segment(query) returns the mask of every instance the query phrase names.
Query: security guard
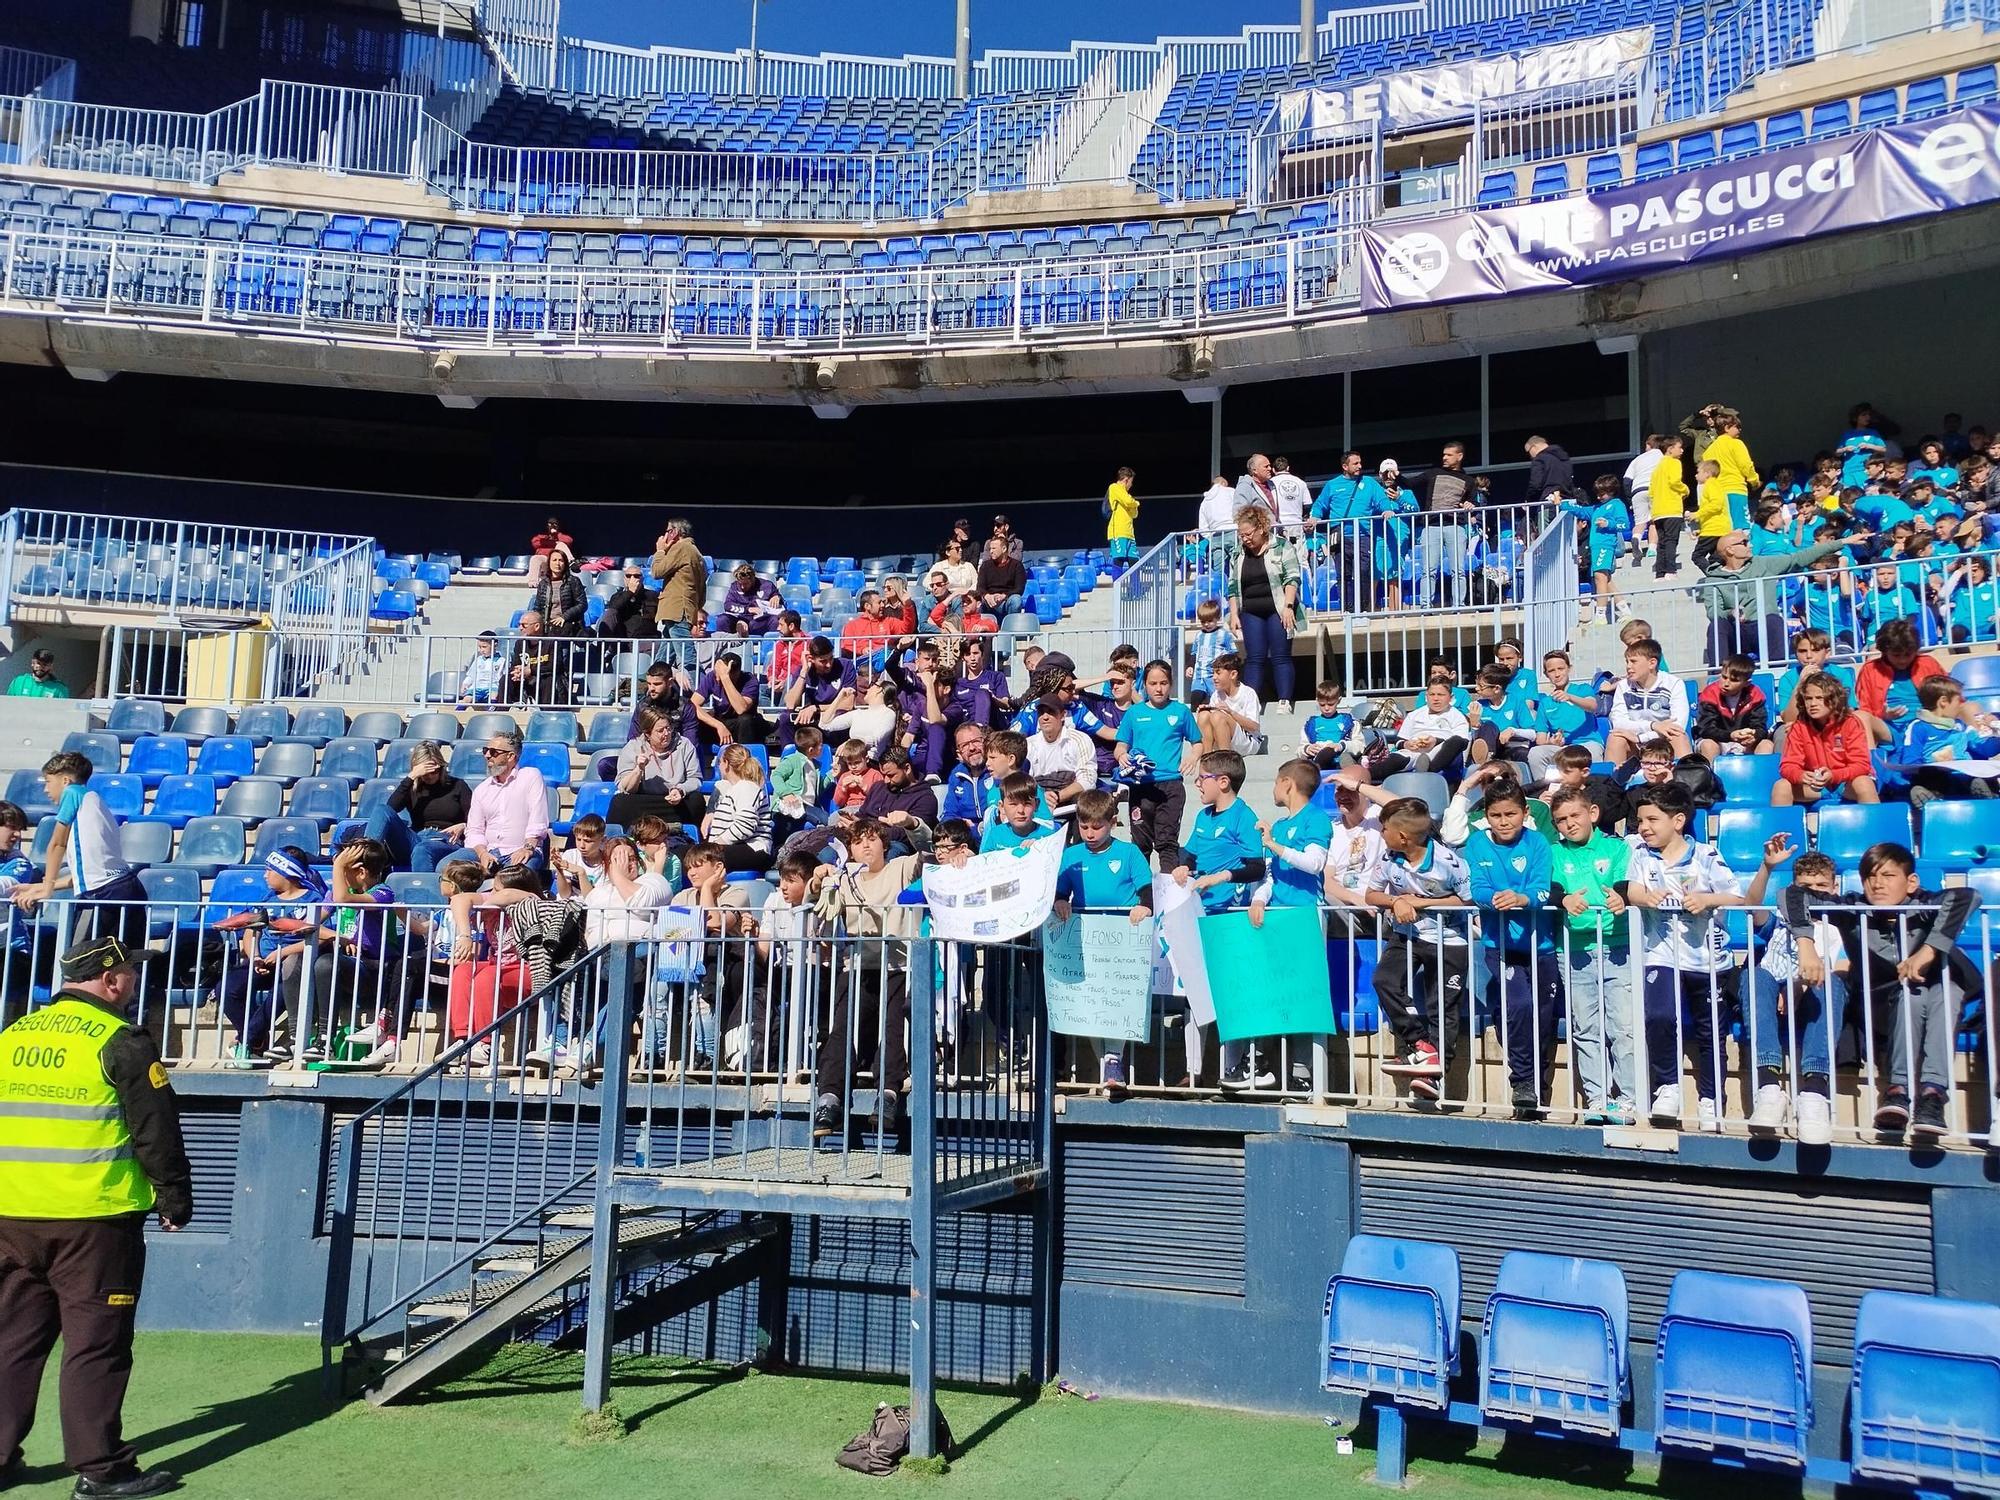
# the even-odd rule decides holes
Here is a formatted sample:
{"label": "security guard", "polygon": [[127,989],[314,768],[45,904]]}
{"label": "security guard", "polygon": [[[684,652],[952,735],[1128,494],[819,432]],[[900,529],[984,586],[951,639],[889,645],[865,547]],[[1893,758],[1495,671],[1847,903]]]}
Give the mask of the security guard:
{"label": "security guard", "polygon": [[146,1213],[155,1209],[162,1229],[179,1230],[192,1216],[191,1178],[172,1092],[152,1038],[127,1020],[143,964],[161,955],[106,936],[62,955],[63,987],[48,1004],[0,1031],[0,1489],[18,1475],[23,1441],[33,1422],[45,1363],[59,1332],[64,1340],[59,1396],[66,1463],[78,1473],[75,1497],[145,1497],[175,1489],[178,1479],[165,1469],[142,1471],[121,1430],[121,1410],[132,1362],[132,1338],[144,1267]]}

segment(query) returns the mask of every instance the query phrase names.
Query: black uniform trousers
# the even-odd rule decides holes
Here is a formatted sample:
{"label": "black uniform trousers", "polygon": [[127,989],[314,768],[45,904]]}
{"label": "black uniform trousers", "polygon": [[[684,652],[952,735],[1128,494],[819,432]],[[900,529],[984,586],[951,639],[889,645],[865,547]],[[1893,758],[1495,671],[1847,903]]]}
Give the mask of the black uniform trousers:
{"label": "black uniform trousers", "polygon": [[144,1213],[91,1220],[0,1219],[0,1465],[19,1459],[23,1440],[33,1424],[45,1365],[59,1333],[65,1343],[59,1383],[60,1414],[66,1464],[78,1474],[100,1482],[133,1476],[137,1451],[123,1439],[121,1411],[132,1365],[132,1340],[145,1260]]}

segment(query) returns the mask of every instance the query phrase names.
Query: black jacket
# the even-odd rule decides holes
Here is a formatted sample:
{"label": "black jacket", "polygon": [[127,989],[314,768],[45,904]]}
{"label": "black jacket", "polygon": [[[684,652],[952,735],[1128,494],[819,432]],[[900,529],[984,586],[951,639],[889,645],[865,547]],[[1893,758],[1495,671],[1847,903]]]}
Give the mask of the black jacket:
{"label": "black jacket", "polygon": [[1531,504],[1541,501],[1553,490],[1567,497],[1574,495],[1575,485],[1573,464],[1565,449],[1555,444],[1547,444],[1531,461],[1524,499]]}
{"label": "black jacket", "polygon": [[657,622],[658,594],[643,588],[636,594],[627,589],[621,589],[607,601],[597,629],[600,638],[631,639],[652,638],[658,635]]}

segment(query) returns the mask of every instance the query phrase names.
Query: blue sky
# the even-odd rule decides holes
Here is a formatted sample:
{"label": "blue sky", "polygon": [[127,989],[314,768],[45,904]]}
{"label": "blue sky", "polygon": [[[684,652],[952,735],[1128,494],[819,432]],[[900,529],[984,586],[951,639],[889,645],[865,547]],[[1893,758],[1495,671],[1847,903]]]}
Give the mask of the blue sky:
{"label": "blue sky", "polygon": [[[1246,24],[1297,24],[1298,0],[1101,0],[1088,8],[1045,0],[972,0],[973,55],[991,48],[1063,49],[1073,40],[1148,41],[1160,35],[1234,35]],[[813,55],[825,50],[894,56],[910,53],[950,56],[955,0],[868,0],[862,4],[828,4],[823,0],[764,0],[759,27],[760,48]],[[562,31],[568,35],[629,45],[665,44],[726,51],[747,44],[750,0],[712,0],[700,5],[662,5],[650,0],[562,0]]]}

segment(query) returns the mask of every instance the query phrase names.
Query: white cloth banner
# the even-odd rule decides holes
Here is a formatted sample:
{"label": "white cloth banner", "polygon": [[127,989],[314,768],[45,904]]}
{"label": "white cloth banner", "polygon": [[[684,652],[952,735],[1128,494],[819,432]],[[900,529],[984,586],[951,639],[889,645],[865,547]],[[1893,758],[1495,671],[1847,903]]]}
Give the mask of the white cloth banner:
{"label": "white cloth banner", "polygon": [[1052,911],[1065,841],[1059,831],[1016,848],[972,857],[962,867],[926,866],[922,883],[935,938],[987,944],[1011,940],[1042,926]]}
{"label": "white cloth banner", "polygon": [[[1654,30],[1649,27],[1596,36],[1509,55],[1404,72],[1340,88],[1308,90],[1284,97],[1283,106],[1298,98],[1308,99],[1307,122],[1313,131],[1376,120],[1398,126],[1465,113],[1477,101],[1499,99],[1551,87],[1613,77],[1626,66],[1647,58],[1653,50]],[[1283,107],[1280,120],[1295,118],[1294,108]]]}
{"label": "white cloth banner", "polygon": [[1187,998],[1194,1023],[1201,1025],[1214,1024],[1216,1015],[1208,980],[1198,925],[1204,911],[1199,895],[1184,888],[1167,876],[1154,882],[1153,902],[1158,921],[1160,948],[1153,987],[1156,993],[1170,993]]}

